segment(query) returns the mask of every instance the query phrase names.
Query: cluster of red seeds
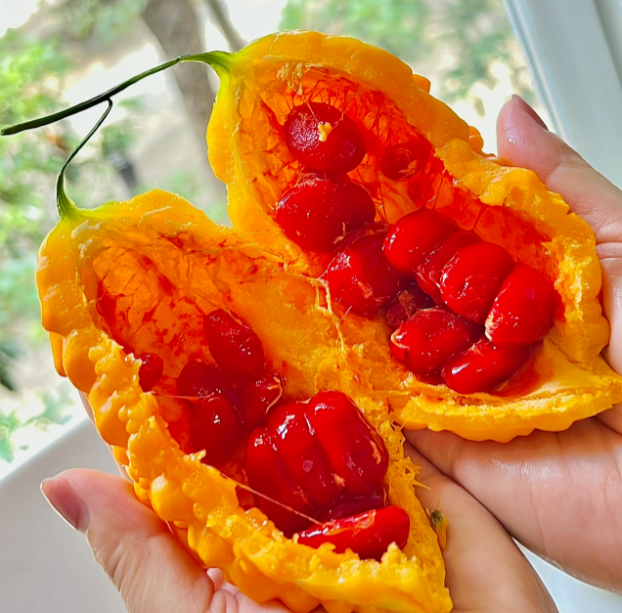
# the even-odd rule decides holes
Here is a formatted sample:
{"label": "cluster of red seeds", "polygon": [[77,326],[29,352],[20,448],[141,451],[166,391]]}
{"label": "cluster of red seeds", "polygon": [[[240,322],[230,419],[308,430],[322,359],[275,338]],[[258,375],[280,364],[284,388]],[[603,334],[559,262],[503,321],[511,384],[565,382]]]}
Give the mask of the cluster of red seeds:
{"label": "cluster of red seeds", "polygon": [[[285,142],[304,169],[296,185],[286,192],[277,205],[275,218],[287,236],[308,251],[335,253],[323,275],[335,300],[354,313],[368,315],[384,310],[388,323],[396,330],[390,338],[393,355],[415,373],[446,384],[459,393],[486,392],[510,378],[525,365],[553,323],[554,293],[550,284],[537,270],[514,262],[508,252],[496,244],[483,242],[472,232],[460,231],[446,215],[424,208],[403,217],[391,227],[374,221],[376,208],[367,189],[351,181],[345,173],[355,170],[367,153],[364,134],[354,121],[336,108],[326,104],[310,103],[293,109],[284,125]],[[421,138],[386,147],[380,159],[380,172],[393,182],[408,181],[407,193],[419,207],[433,201],[433,176],[441,167],[429,143]]]}
{"label": "cluster of red seeds", "polygon": [[[190,433],[194,449],[205,451],[204,462],[219,467],[230,460],[246,436],[244,467],[249,486],[258,493],[258,505],[288,537],[298,532],[298,541],[316,548],[324,542],[333,542],[338,553],[350,548],[364,558],[380,558],[392,541],[404,548],[409,535],[409,516],[401,508],[389,506],[382,482],[388,467],[388,453],[384,442],[349,398],[339,392],[322,392],[306,402],[292,402],[276,408],[283,391],[279,376],[266,371],[263,346],[254,331],[234,314],[218,309],[205,316],[205,339],[216,365],[193,360],[184,366],[177,379],[178,393],[192,403]],[[163,362],[156,354],[145,354],[139,374],[141,385],[145,390],[153,389],[162,375]]]}

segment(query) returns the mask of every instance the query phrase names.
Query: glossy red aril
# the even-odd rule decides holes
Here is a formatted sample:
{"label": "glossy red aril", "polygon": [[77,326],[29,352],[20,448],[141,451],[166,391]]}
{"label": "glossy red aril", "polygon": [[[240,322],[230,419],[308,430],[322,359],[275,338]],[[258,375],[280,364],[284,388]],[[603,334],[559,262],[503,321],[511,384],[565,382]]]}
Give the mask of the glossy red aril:
{"label": "glossy red aril", "polygon": [[407,143],[402,143],[387,147],[382,155],[380,162],[380,167],[383,174],[388,178],[394,181],[402,181],[406,180],[417,173],[422,173],[425,169],[432,155],[433,151],[431,146],[425,139],[421,138]]}
{"label": "glossy red aril", "polygon": [[314,439],[310,431],[305,414],[307,407],[306,403],[298,402],[285,405],[275,410],[270,417],[267,427],[271,434],[279,454],[290,473],[308,496],[315,507],[321,507],[331,504],[340,494],[340,489],[336,484],[331,468],[328,464],[321,449]]}
{"label": "glossy red aril", "polygon": [[510,349],[524,347],[540,340],[546,335],[552,325],[554,305],[554,289],[541,273],[530,267],[519,263],[502,284],[486,320],[486,335],[496,346]]}
{"label": "glossy red aril", "polygon": [[347,308],[358,314],[372,314],[387,306],[397,294],[403,281],[403,276],[388,263],[384,255],[382,247],[384,235],[379,232],[369,235],[361,236],[342,249],[331,262],[323,276],[329,286],[332,298]]}
{"label": "glossy red aril", "polygon": [[324,252],[332,250],[339,241],[348,233],[373,220],[376,212],[374,203],[368,191],[363,187],[349,180],[347,176],[334,177],[328,176],[308,175],[287,191],[277,205],[275,219],[288,238],[304,249],[316,252]]}
{"label": "glossy red aril", "polygon": [[316,516],[322,522],[334,520],[359,514],[372,509],[379,509],[387,506],[387,494],[385,488],[378,483],[370,492],[360,496],[342,496],[326,511],[321,513]]}
{"label": "glossy red aril", "polygon": [[371,510],[356,516],[328,522],[310,528],[298,534],[298,543],[312,547],[317,548],[324,543],[331,543],[335,546],[334,551],[338,553],[342,553],[349,549],[358,554],[361,559],[374,559],[379,561],[391,543],[395,543],[402,550],[407,544],[410,528],[410,520],[408,515],[402,508],[391,506],[383,509]]}
{"label": "glossy red aril", "polygon": [[396,222],[386,236],[384,243],[384,252],[387,259],[392,266],[399,271],[412,274],[419,261],[431,251],[452,232],[453,228],[449,218],[433,210],[422,209],[404,216]]}
{"label": "glossy red aril", "polygon": [[464,247],[458,250],[445,266],[441,276],[440,289],[443,300],[449,308],[459,315],[474,323],[483,324],[502,283],[512,270],[514,263],[508,252],[503,248],[495,244],[482,242]]}
{"label": "glossy red aril", "polygon": [[191,420],[191,440],[196,451],[205,450],[206,454],[202,461],[210,465],[219,466],[226,462],[231,456],[237,447],[241,439],[241,429],[237,413],[225,396],[217,394],[194,402]]}
{"label": "glossy red aril", "polygon": [[150,391],[158,382],[163,374],[164,364],[162,359],[156,354],[147,353],[139,356],[142,362],[139,371],[139,381],[142,389],[146,392]]}
{"label": "glossy red aril", "polygon": [[434,301],[415,284],[412,284],[400,292],[395,299],[387,309],[386,315],[386,319],[389,326],[394,329],[398,327],[413,316],[417,311],[434,306]]}
{"label": "glossy red aril", "polygon": [[294,533],[307,527],[311,522],[303,517],[290,511],[285,506],[308,516],[313,510],[305,493],[292,477],[277,451],[276,447],[270,432],[265,428],[257,428],[251,434],[247,443],[245,467],[250,487],[267,497],[258,496],[259,506],[285,535],[289,537]]}
{"label": "glossy red aril", "polygon": [[431,373],[440,371],[450,357],[463,350],[472,342],[472,333],[467,324],[459,317],[453,313],[439,308],[432,308],[419,311],[411,319],[400,326],[391,336],[390,344],[392,353],[412,371],[416,373]]}
{"label": "glossy red aril", "polygon": [[195,360],[188,363],[184,366],[177,379],[177,388],[180,395],[188,397],[205,397],[215,394],[224,394],[230,401],[235,402],[236,391],[239,384],[237,380],[229,374],[225,373],[216,366],[206,364],[200,360]]}
{"label": "glossy red aril", "polygon": [[328,104],[312,102],[294,108],[290,113],[284,125],[285,142],[296,159],[312,170],[329,173],[347,173],[356,168],[365,156],[366,150],[365,139],[357,124],[342,111]]}
{"label": "glossy red aril", "polygon": [[388,452],[382,438],[371,426],[357,407],[345,394],[335,391],[318,393],[307,405],[306,416],[311,431],[327,459],[338,481],[349,494],[357,495],[368,492],[383,479],[388,467]]}
{"label": "glossy red aril", "polygon": [[248,429],[251,429],[258,425],[267,415],[270,410],[274,407],[281,397],[283,392],[283,387],[280,379],[277,375],[270,373],[263,373],[260,375],[252,378],[243,385],[238,396],[236,406],[240,414],[244,427]]}
{"label": "glossy red aril", "polygon": [[445,383],[453,390],[463,394],[470,394],[487,391],[511,377],[526,363],[533,354],[537,346],[525,347],[518,349],[502,349],[495,347],[487,338],[483,338],[463,352],[448,360],[442,372]]}
{"label": "glossy red aril", "polygon": [[218,309],[207,314],[204,320],[206,337],[212,357],[223,370],[233,375],[243,376],[249,376],[262,370],[264,365],[264,354],[262,345],[260,340],[253,330],[236,316],[222,309]]}
{"label": "glossy red aril", "polygon": [[443,302],[440,289],[440,283],[443,269],[448,262],[456,253],[460,248],[479,242],[479,238],[471,232],[464,232],[460,231],[451,234],[430,253],[421,259],[415,269],[415,276],[420,288],[435,300],[439,305]]}

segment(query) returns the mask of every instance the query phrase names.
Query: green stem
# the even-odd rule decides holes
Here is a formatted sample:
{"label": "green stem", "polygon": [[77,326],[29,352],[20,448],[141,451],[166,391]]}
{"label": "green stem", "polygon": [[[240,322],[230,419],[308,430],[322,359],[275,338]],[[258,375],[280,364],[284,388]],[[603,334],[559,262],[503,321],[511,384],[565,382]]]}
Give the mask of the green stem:
{"label": "green stem", "polygon": [[56,113],[9,127],[0,130],[0,136],[7,136],[48,125],[75,114],[81,112],[108,100],[125,89],[151,75],[162,71],[181,62],[199,62],[211,65],[219,75],[229,72],[232,54],[225,52],[209,52],[211,53],[191,54],[180,56],[135,76],[105,92],[88,100]]}
{"label": "green stem", "polygon": [[58,176],[56,194],[57,192],[57,207],[61,218],[66,217],[74,217],[79,215],[79,209],[67,195],[65,190],[64,179],[66,170],[70,163],[99,128],[103,123],[111,111],[113,106],[112,99],[107,100],[108,105],[105,111],[92,129],[72,152],[65,162]]}
{"label": "green stem", "polygon": [[65,172],[71,162],[107,118],[113,106],[112,97],[134,84],[149,76],[182,62],[199,62],[211,65],[220,77],[229,72],[232,61],[232,54],[225,52],[215,52],[183,55],[137,75],[101,94],[69,108],[44,117],[22,123],[0,130],[0,136],[7,136],[48,125],[93,107],[103,102],[108,102],[107,108],[94,127],[68,157],[62,168],[57,181],[57,207],[61,217],[75,217],[80,215],[80,211],[66,194],[64,182]]}

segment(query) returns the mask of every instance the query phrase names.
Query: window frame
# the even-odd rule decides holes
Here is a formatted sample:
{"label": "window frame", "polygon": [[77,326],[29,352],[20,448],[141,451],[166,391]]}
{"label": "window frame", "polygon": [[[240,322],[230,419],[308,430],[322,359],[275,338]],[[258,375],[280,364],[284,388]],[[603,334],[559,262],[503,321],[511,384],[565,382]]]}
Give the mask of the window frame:
{"label": "window frame", "polygon": [[593,166],[617,185],[622,186],[622,165],[620,161],[620,150],[622,143],[622,122],[620,118],[622,107],[622,1],[614,0],[504,0],[509,17],[532,72],[537,93],[553,121],[552,129],[573,146]]}

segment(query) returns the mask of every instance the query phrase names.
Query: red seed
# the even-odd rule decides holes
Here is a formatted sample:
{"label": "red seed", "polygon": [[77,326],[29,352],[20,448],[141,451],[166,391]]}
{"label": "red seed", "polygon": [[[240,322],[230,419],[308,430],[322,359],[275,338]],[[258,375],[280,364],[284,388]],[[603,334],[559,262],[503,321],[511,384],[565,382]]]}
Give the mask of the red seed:
{"label": "red seed", "polygon": [[278,401],[282,396],[283,390],[282,382],[278,376],[272,373],[264,373],[251,379],[245,383],[240,392],[236,405],[241,416],[243,424],[247,429],[251,429],[260,424],[266,417],[271,408],[275,406]]}
{"label": "red seed", "polygon": [[312,504],[317,508],[331,504],[340,494],[340,489],[336,484],[332,471],[310,431],[305,415],[307,404],[300,402],[288,404],[278,408],[270,416],[267,427],[270,432],[279,454],[293,477],[309,497]]}
{"label": "red seed", "polygon": [[448,360],[442,372],[443,378],[448,387],[459,393],[470,394],[487,391],[514,375],[529,359],[539,345],[517,349],[501,349],[494,346],[488,339],[483,338],[465,351]]}
{"label": "red seed", "polygon": [[221,395],[213,395],[195,402],[191,420],[191,439],[196,451],[205,450],[206,454],[202,461],[207,464],[218,466],[226,462],[231,456],[237,447],[241,439],[241,427],[235,410],[227,398]]}
{"label": "red seed", "polygon": [[416,373],[431,373],[439,371],[450,357],[468,347],[471,342],[471,331],[465,322],[453,313],[439,308],[432,308],[419,311],[408,321],[400,326],[391,336],[390,344],[392,353],[412,371]]}
{"label": "red seed", "polygon": [[[312,512],[312,508],[305,493],[292,477],[278,453],[270,432],[265,428],[257,428],[251,433],[247,445],[245,466],[249,484],[251,488],[288,507],[308,516]],[[307,520],[281,506],[258,496],[259,506],[286,536],[291,537],[293,533],[305,528],[311,523]]]}
{"label": "red seed", "polygon": [[139,381],[143,391],[148,392],[157,384],[163,374],[164,364],[162,359],[156,354],[147,353],[139,356],[142,362],[139,371]]}
{"label": "red seed", "polygon": [[434,306],[434,302],[431,297],[422,291],[417,284],[412,284],[400,292],[395,299],[387,309],[386,316],[387,322],[391,328],[396,329],[403,323],[412,317],[417,311]]}
{"label": "red seed", "polygon": [[405,216],[397,221],[387,235],[384,242],[384,252],[387,259],[394,268],[399,271],[412,274],[419,261],[426,256],[442,241],[452,232],[453,228],[448,218],[433,210],[421,209]]}
{"label": "red seed", "polygon": [[433,152],[430,144],[422,138],[407,143],[403,143],[391,146],[386,149],[382,155],[380,162],[381,171],[388,178],[394,181],[402,181],[406,180],[415,174],[423,172],[431,157]]}
{"label": "red seed", "polygon": [[323,522],[344,518],[359,514],[372,509],[379,509],[387,506],[387,494],[385,489],[380,483],[369,492],[363,496],[354,497],[350,496],[342,496],[326,511],[316,516]]}
{"label": "red seed", "polygon": [[366,148],[364,136],[354,121],[338,109],[328,104],[311,102],[294,108],[290,113],[284,125],[285,142],[296,159],[315,171],[330,173],[347,173],[356,168],[365,156]]}
{"label": "red seed", "polygon": [[376,212],[374,203],[368,191],[362,186],[352,182],[345,176],[336,177],[311,175],[305,177],[297,184],[286,192],[277,205],[275,219],[286,235],[304,249],[317,252],[331,251],[339,241],[348,233],[373,220]]}
{"label": "red seed", "polygon": [[318,526],[313,526],[298,535],[298,543],[312,547],[317,548],[324,543],[334,543],[336,553],[342,553],[349,549],[358,554],[361,559],[375,559],[379,561],[391,543],[395,542],[401,550],[407,545],[410,528],[410,520],[408,515],[402,508],[391,506],[383,509],[373,510],[355,516],[324,523]]}
{"label": "red seed", "polygon": [[502,284],[486,320],[486,336],[498,347],[511,349],[530,345],[544,338],[552,325],[554,304],[554,289],[541,273],[530,267],[518,264]]}
{"label": "red seed", "polygon": [[357,495],[367,493],[377,484],[381,482],[388,468],[388,452],[382,438],[371,426],[357,407],[345,394],[335,391],[321,392],[311,399],[306,409],[306,417],[313,435],[321,447],[331,467],[337,481],[350,494]]}
{"label": "red seed", "polygon": [[177,379],[177,388],[180,395],[191,397],[204,397],[216,394],[224,394],[231,402],[235,402],[239,382],[229,374],[225,373],[215,366],[196,360],[188,363],[184,366]]}
{"label": "red seed", "polygon": [[382,251],[383,234],[378,233],[359,237],[338,253],[329,265],[323,277],[328,282],[332,298],[347,308],[359,314],[372,314],[387,306],[397,294],[403,281],[403,276],[390,266]]}
{"label": "red seed", "polygon": [[512,270],[514,263],[508,252],[503,248],[493,243],[478,243],[460,248],[444,267],[441,277],[440,287],[442,297],[447,306],[459,315],[474,323],[483,324],[502,283]]}
{"label": "red seed", "polygon": [[249,376],[262,370],[264,365],[264,354],[262,345],[260,340],[253,330],[236,316],[220,308],[206,315],[204,320],[206,338],[208,342],[211,355],[221,368],[230,374],[244,377]]}
{"label": "red seed", "polygon": [[478,237],[471,232],[456,232],[451,234],[429,254],[421,259],[415,269],[415,276],[420,288],[435,300],[439,304],[443,303],[440,288],[440,284],[443,268],[447,263],[456,253],[461,248],[479,242]]}

